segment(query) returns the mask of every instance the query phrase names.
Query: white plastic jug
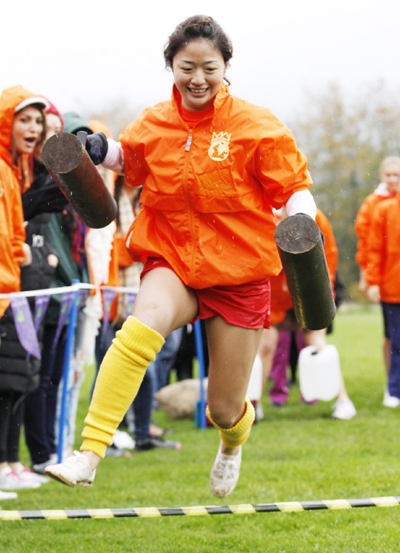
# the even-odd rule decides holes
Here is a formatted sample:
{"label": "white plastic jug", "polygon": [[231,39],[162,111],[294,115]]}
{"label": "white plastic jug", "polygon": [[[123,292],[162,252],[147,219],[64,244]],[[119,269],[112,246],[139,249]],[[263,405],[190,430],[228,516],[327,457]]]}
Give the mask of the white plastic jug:
{"label": "white plastic jug", "polygon": [[257,401],[261,398],[262,392],[262,374],[263,372],[262,361],[259,355],[256,355],[251,374],[248,386],[247,392],[247,396],[250,401]]}
{"label": "white plastic jug", "polygon": [[341,374],[339,356],[337,348],[333,345],[327,345],[317,353],[314,346],[309,346],[301,350],[299,357],[299,368],[300,390],[305,400],[308,401],[318,400],[329,401],[337,397],[340,391],[341,379]]}

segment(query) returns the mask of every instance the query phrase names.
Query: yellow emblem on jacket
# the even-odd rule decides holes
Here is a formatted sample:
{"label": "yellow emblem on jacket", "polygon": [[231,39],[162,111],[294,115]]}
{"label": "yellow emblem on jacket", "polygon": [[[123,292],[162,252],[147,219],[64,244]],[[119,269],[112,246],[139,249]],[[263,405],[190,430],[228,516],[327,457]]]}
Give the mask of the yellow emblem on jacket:
{"label": "yellow emblem on jacket", "polygon": [[214,132],[211,141],[211,145],[209,148],[208,153],[211,159],[215,161],[223,161],[228,157],[229,153],[229,144],[231,136],[232,135],[222,131],[218,134]]}

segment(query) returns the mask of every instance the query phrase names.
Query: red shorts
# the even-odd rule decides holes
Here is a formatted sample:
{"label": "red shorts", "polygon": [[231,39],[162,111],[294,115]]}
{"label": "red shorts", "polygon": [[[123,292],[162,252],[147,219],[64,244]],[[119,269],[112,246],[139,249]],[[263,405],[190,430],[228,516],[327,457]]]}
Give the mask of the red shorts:
{"label": "red shorts", "polygon": [[[197,297],[199,308],[198,316],[191,323],[198,319],[207,319],[216,316],[220,316],[225,322],[240,327],[252,329],[269,328],[270,324],[270,282],[269,278],[265,278],[243,284],[237,285],[218,286],[202,289],[192,289]],[[155,268],[164,267],[173,270],[170,264],[165,260],[161,258],[148,258],[141,274],[141,278],[150,271]]]}

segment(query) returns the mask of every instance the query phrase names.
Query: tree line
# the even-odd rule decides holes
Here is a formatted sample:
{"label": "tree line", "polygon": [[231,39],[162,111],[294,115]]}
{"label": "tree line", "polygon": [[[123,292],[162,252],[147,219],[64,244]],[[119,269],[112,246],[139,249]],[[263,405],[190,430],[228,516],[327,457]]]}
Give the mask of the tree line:
{"label": "tree line", "polygon": [[354,221],[358,210],[366,196],[374,191],[380,180],[380,164],[385,157],[393,155],[400,156],[400,94],[391,93],[382,81],[376,85],[368,87],[350,99],[336,83],[329,84],[321,93],[306,93],[301,112],[296,117],[292,127],[300,150],[307,155],[314,183],[312,190],[317,204],[330,220],[333,228],[339,251],[339,272],[346,286],[346,298],[360,299],[358,291],[358,267],[355,262],[356,245],[357,241],[354,229]]}

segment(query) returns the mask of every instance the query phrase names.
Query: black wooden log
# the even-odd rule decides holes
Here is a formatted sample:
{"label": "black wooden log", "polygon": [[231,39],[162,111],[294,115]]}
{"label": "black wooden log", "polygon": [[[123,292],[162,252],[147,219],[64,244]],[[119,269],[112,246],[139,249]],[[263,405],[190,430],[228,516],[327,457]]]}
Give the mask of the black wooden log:
{"label": "black wooden log", "polygon": [[275,238],[292,301],[296,318],[303,329],[316,330],[326,328],[331,324],[336,312],[335,304],[319,227],[311,217],[303,214],[299,214],[286,218],[279,223],[275,232]]}
{"label": "black wooden log", "polygon": [[43,163],[68,200],[85,224],[92,228],[103,228],[116,218],[117,212],[116,202],[107,188],[98,171],[77,136],[65,132],[61,132],[51,137],[45,144],[42,151]]}

